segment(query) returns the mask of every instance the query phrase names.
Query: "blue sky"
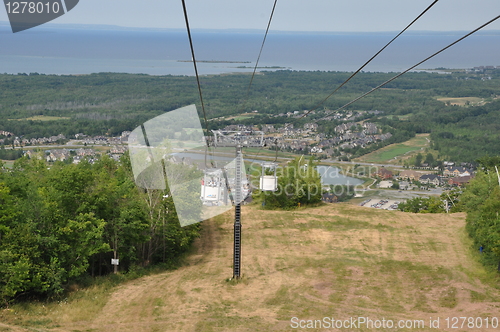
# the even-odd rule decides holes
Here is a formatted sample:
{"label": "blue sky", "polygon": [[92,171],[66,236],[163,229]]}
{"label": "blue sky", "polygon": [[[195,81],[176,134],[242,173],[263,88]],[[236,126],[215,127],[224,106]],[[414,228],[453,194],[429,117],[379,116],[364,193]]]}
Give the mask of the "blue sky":
{"label": "blue sky", "polygon": [[[279,0],[277,6],[271,29],[286,31],[393,31],[400,30],[430,4],[433,0],[350,0],[346,1],[324,0]],[[61,24],[107,24],[128,27],[165,28],[185,28],[181,4],[181,0],[80,0],[79,4],[67,14],[51,22]],[[265,29],[274,0],[186,0],[192,28],[213,29]],[[500,14],[500,0],[440,0],[431,11],[422,18],[411,30],[451,31],[456,30],[471,30]],[[5,9],[0,9],[0,21],[8,21]],[[487,30],[500,30],[500,22],[495,22]]]}

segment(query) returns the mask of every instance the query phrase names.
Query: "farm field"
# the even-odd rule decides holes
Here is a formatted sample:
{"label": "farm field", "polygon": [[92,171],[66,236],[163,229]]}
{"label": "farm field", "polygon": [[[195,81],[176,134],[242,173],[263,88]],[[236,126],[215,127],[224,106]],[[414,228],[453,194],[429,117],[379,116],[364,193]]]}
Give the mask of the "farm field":
{"label": "farm field", "polygon": [[384,163],[396,163],[405,158],[409,156],[410,153],[415,153],[419,152],[425,148],[429,146],[429,134],[418,134],[416,137],[402,143],[397,143],[389,145],[378,150],[365,155],[358,158],[353,159],[353,162],[361,162]]}
{"label": "farm field", "polygon": [[485,98],[473,97],[472,97],[450,98],[446,97],[447,98],[437,98],[437,100],[445,103],[449,103],[450,105],[463,106],[480,106],[485,104],[486,103],[484,99]]}
{"label": "farm field", "polygon": [[[229,212],[204,222],[203,231],[185,265],[177,270],[143,277],[109,289],[77,290],[64,301],[51,304],[16,305],[0,313],[0,331],[292,331],[292,318],[311,320],[332,317],[343,320],[354,316],[425,324],[419,328],[396,329],[400,331],[430,331],[457,330],[446,328],[445,317],[498,317],[500,310],[499,280],[479,264],[470,249],[470,242],[464,232],[464,214],[431,215],[379,210],[340,203],[293,211],[264,211],[255,206],[243,206],[242,270],[243,278],[239,281],[229,280],[232,274],[233,213]],[[396,330],[361,327],[347,330],[372,331],[392,331]],[[430,328],[429,318],[440,319],[440,329]],[[473,331],[488,331],[484,327]]]}

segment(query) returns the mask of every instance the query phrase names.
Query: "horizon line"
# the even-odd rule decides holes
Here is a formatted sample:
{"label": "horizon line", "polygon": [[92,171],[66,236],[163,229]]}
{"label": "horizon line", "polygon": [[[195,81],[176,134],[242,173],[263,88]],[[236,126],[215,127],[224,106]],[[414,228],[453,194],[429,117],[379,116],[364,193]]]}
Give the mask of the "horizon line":
{"label": "horizon line", "polygon": [[[101,24],[64,23],[47,23],[36,28],[40,29],[42,28],[65,29],[81,29],[106,30],[139,31],[186,31],[185,28],[170,28],[148,27],[131,27],[115,25]],[[309,31],[291,30],[270,30],[270,33],[309,34],[346,34],[367,33],[371,34],[378,33],[391,33],[398,32],[395,30],[361,31],[329,31],[313,30]],[[225,33],[229,32],[248,33],[260,33],[266,29],[238,28],[193,28],[190,30],[197,31]],[[427,33],[431,34],[442,33],[462,33],[469,30],[408,30],[407,34],[418,33]],[[500,34],[500,29],[479,30],[478,33]],[[10,23],[7,21],[0,21],[0,26],[6,26],[10,27]]]}

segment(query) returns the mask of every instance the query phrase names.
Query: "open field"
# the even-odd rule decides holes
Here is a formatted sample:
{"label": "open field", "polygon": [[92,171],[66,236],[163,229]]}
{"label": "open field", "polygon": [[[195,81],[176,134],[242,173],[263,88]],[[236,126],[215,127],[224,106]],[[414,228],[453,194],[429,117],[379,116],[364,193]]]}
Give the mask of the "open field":
{"label": "open field", "polygon": [[486,103],[484,99],[485,98],[473,97],[472,97],[450,98],[445,97],[447,98],[435,98],[439,101],[446,103],[450,102],[450,105],[463,106],[480,106],[485,104]]}
{"label": "open field", "polygon": [[[185,266],[177,270],[144,277],[101,292],[78,290],[66,301],[45,305],[17,305],[0,313],[0,331],[50,331],[291,331],[291,318],[306,319],[365,317],[372,319],[423,321],[424,327],[409,329],[374,329],[364,327],[340,330],[379,331],[429,331],[458,330],[445,328],[445,317],[500,317],[500,280],[480,265],[469,248],[470,243],[464,232],[464,214],[435,215],[376,210],[341,203],[294,211],[263,211],[254,206],[243,206],[242,269],[244,276],[239,282],[228,280],[232,275],[232,245],[233,215],[229,212],[203,223],[203,232]],[[429,328],[429,318],[440,319],[440,329]],[[13,324],[30,326],[30,329],[16,328]],[[486,329],[458,329],[480,331]],[[323,331],[327,329],[311,329],[311,331]]]}
{"label": "open field", "polygon": [[243,114],[227,117],[226,116],[225,120],[239,120],[248,119],[253,117],[259,114],[257,113],[243,113]]}
{"label": "open field", "polygon": [[402,159],[409,156],[410,153],[415,152],[419,152],[423,149],[429,146],[429,134],[418,134],[416,137],[402,143],[398,143],[392,144],[358,158],[353,159],[353,162],[361,162],[384,163],[396,163]]}
{"label": "open field", "polygon": [[38,115],[33,117],[18,119],[8,119],[11,120],[17,120],[19,121],[24,120],[43,121],[52,121],[69,119],[71,118],[67,117],[62,117],[50,116]]}
{"label": "open field", "polygon": [[397,116],[400,121],[407,121],[410,117],[414,115],[413,113],[409,113],[404,115],[399,115]]}

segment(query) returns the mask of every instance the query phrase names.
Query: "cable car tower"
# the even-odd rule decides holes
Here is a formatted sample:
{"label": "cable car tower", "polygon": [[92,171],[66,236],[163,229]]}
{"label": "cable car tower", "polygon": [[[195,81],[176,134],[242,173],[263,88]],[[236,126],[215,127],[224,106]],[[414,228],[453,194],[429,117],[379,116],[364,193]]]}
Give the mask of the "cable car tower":
{"label": "cable car tower", "polygon": [[213,130],[214,138],[213,143],[215,147],[235,147],[236,151],[234,182],[234,189],[233,198],[235,206],[234,235],[233,275],[233,278],[238,279],[241,277],[241,232],[242,228],[241,223],[241,203],[243,199],[243,179],[244,166],[242,154],[242,147],[261,147],[264,143],[264,133],[260,131],[235,131]]}

